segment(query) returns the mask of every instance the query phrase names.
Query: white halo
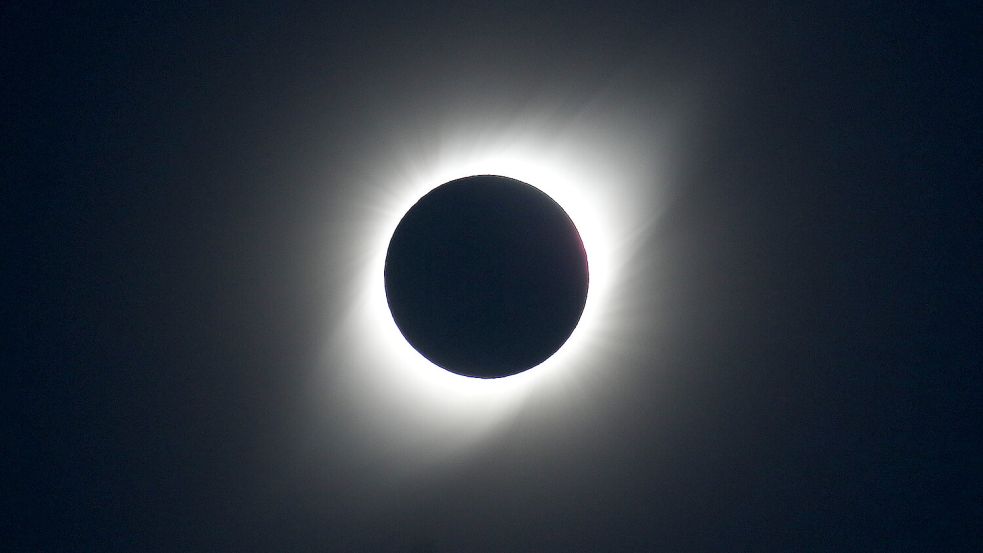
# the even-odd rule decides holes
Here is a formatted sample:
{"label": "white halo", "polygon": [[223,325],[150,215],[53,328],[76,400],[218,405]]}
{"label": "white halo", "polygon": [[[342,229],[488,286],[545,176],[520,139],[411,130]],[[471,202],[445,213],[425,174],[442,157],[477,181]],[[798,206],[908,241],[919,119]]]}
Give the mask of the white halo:
{"label": "white halo", "polygon": [[[652,323],[641,316],[627,317],[647,281],[631,268],[632,255],[656,217],[651,208],[665,192],[659,177],[659,160],[652,150],[639,152],[637,133],[627,132],[631,125],[620,126],[581,118],[562,132],[529,118],[517,118],[513,124],[490,128],[474,121],[435,131],[427,141],[404,141],[401,152],[378,152],[368,158],[387,161],[358,176],[361,185],[352,192],[350,220],[333,226],[331,233],[345,225],[345,241],[332,250],[332,272],[341,278],[337,288],[348,303],[343,313],[330,313],[334,326],[324,354],[320,375],[330,397],[330,412],[358,418],[360,430],[351,437],[378,448],[382,454],[420,463],[436,462],[454,451],[464,451],[530,405],[541,415],[575,409],[590,381],[617,377],[617,361],[623,340],[618,338],[629,326]],[[581,321],[565,344],[551,357],[534,368],[509,377],[488,380],[458,376],[432,364],[408,344],[394,323],[385,296],[383,272],[388,243],[401,218],[416,201],[432,189],[453,179],[480,174],[502,175],[528,183],[552,197],[570,216],[583,238],[590,269],[590,288]]]}

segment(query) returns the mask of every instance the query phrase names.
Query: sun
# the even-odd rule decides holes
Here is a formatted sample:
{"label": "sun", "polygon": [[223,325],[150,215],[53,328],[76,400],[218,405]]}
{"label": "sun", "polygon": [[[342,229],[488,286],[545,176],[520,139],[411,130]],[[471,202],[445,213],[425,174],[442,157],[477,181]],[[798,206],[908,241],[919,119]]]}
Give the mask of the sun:
{"label": "sun", "polygon": [[[522,120],[484,130],[465,123],[443,130],[427,142],[407,142],[401,150],[372,154],[388,161],[374,165],[348,202],[360,212],[345,229],[354,240],[332,256],[331,263],[342,263],[345,276],[334,291],[343,299],[343,311],[330,313],[335,324],[323,357],[321,376],[331,395],[348,404],[353,414],[379,432],[379,441],[406,455],[426,457],[472,444],[531,406],[538,412],[570,409],[593,381],[618,378],[619,335],[628,327],[651,322],[625,316],[645,286],[630,264],[635,250],[654,219],[650,207],[660,190],[651,155],[640,156],[627,137],[618,140],[616,130],[590,125],[566,130],[560,134]],[[456,375],[429,362],[407,343],[394,322],[385,296],[384,271],[387,248],[400,219],[421,197],[446,182],[473,175],[499,175],[516,179],[541,190],[563,208],[580,232],[590,268],[590,285],[583,313],[573,333],[558,351],[537,367],[505,378],[479,379]]]}
{"label": "sun", "polygon": [[[588,184],[572,172],[560,170],[557,166],[535,163],[528,158],[507,151],[486,159],[457,164],[435,171],[434,176],[413,186],[386,210],[388,216],[374,242],[375,258],[365,273],[366,288],[363,292],[371,298],[373,325],[385,336],[383,349],[392,352],[392,364],[407,366],[414,375],[406,377],[450,388],[452,393],[468,392],[479,393],[487,388],[489,394],[497,394],[489,388],[509,388],[527,387],[543,378],[559,378],[564,366],[570,371],[575,357],[585,354],[591,333],[597,330],[600,309],[610,292],[618,265],[611,260],[614,239],[606,233],[601,210],[589,208],[598,204],[591,201]],[[579,323],[567,343],[543,363],[521,374],[502,379],[505,383],[486,381],[475,382],[471,379],[452,374],[424,359],[407,345],[396,327],[386,302],[382,280],[385,253],[392,235],[401,218],[420,198],[441,184],[457,178],[479,174],[496,174],[523,181],[545,192],[568,213],[581,234],[591,271],[591,282],[584,311]]]}

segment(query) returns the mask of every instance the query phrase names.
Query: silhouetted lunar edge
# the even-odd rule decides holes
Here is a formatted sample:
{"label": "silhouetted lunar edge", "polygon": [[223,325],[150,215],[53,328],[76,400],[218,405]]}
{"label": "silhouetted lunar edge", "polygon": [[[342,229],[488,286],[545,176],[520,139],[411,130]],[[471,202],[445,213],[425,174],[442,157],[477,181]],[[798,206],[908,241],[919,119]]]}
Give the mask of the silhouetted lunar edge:
{"label": "silhouetted lunar edge", "polygon": [[405,214],[395,230],[387,252],[384,277],[387,300],[396,325],[409,344],[431,362],[453,373],[478,378],[498,378],[518,374],[545,361],[565,343],[576,327],[585,306],[589,282],[588,258],[576,226],[559,204],[539,189],[515,179],[490,174],[455,179],[428,192]]}

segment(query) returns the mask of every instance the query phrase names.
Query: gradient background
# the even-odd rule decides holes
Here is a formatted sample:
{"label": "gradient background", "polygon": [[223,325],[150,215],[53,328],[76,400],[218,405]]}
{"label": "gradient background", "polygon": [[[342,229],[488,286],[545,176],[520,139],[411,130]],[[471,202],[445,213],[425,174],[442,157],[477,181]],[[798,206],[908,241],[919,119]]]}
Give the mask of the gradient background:
{"label": "gradient background", "polygon": [[[4,285],[2,543],[4,551],[756,551],[975,550],[981,541],[981,330],[983,133],[979,7],[890,4],[794,5],[540,3],[534,6],[460,2],[420,6],[325,3],[315,9],[237,3],[236,8],[92,6],[5,2],[0,12]],[[345,361],[324,346],[341,324],[357,217],[367,209],[360,180],[431,143],[530,118],[562,139],[571,120],[615,142],[624,170],[653,161],[651,189],[626,199],[652,214],[627,266],[633,278],[617,341],[586,387],[546,415],[529,406],[468,447],[420,432],[393,446],[345,404],[373,397],[326,391],[323,410],[312,409],[312,374],[340,370]]]}

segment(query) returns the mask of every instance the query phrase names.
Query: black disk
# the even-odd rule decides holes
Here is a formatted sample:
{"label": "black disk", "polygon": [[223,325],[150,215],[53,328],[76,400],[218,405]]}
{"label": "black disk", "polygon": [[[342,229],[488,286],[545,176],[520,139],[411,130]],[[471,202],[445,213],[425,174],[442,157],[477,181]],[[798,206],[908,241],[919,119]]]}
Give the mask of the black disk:
{"label": "black disk", "polygon": [[388,303],[398,328],[411,345],[434,364],[460,375],[482,378],[497,378],[516,374],[540,364],[558,350],[575,329],[584,308],[588,289],[588,268],[585,250],[577,229],[563,209],[543,192],[521,181],[500,176],[484,175],[457,179],[436,188],[419,200],[400,221],[390,243],[385,264],[385,286]]}

